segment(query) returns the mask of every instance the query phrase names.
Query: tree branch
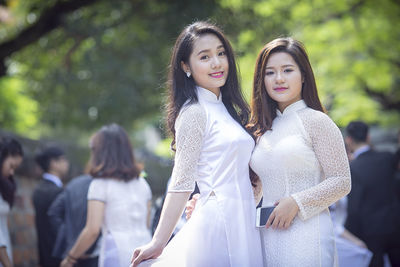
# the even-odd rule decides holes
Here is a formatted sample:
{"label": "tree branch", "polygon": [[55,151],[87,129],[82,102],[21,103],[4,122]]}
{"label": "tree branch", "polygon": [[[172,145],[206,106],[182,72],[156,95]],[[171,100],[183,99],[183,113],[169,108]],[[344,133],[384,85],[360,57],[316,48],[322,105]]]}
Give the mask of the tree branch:
{"label": "tree branch", "polygon": [[373,91],[367,86],[365,84],[363,90],[372,98],[376,100],[376,101],[380,103],[383,109],[388,111],[391,110],[400,110],[400,102],[399,100],[392,97],[391,96],[390,94],[386,94],[379,92]]}
{"label": "tree branch", "polygon": [[93,4],[99,0],[72,0],[68,1],[59,1],[54,5],[44,11],[36,22],[22,31],[12,39],[0,44],[0,77],[5,76],[7,71],[5,63],[6,58],[15,52],[20,50],[29,45],[35,42],[43,36],[53,30],[60,26],[62,22],[62,17],[67,14],[80,8]]}

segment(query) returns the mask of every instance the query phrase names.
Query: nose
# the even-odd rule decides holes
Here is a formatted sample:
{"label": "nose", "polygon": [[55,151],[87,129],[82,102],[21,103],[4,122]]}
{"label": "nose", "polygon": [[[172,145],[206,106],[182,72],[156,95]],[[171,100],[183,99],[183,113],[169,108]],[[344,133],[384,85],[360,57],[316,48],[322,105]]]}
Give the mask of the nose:
{"label": "nose", "polygon": [[279,71],[278,70],[276,77],[276,82],[279,84],[284,82],[284,78],[281,72]]}
{"label": "nose", "polygon": [[213,58],[213,59],[211,63],[211,67],[213,68],[217,68],[220,67],[221,63],[219,58],[216,56],[214,57]]}

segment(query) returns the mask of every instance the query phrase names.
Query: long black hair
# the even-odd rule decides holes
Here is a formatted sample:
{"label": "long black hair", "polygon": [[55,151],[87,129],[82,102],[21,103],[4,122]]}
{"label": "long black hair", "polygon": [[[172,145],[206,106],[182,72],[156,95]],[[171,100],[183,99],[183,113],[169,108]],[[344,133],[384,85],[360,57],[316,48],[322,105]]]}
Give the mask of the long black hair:
{"label": "long black hair", "polygon": [[178,37],[174,46],[170,61],[167,85],[168,89],[168,101],[166,106],[167,120],[167,127],[173,137],[171,146],[174,150],[175,140],[175,122],[181,108],[188,99],[190,104],[198,101],[196,93],[196,85],[192,76],[188,78],[181,67],[181,62],[188,64],[190,55],[193,51],[194,42],[200,37],[206,34],[213,34],[222,42],[228,59],[229,67],[229,71],[227,79],[224,85],[220,88],[222,92],[222,101],[230,114],[244,128],[248,121],[249,115],[249,107],[244,98],[241,91],[238,78],[237,67],[235,60],[233,49],[220,28],[209,22],[199,21],[185,27]]}
{"label": "long black hair", "polygon": [[[18,156],[23,157],[24,155],[23,150],[21,145],[18,141],[13,138],[5,137],[0,140],[0,167],[2,171],[4,162],[7,157],[13,157]],[[14,200],[15,193],[16,189],[16,184],[14,179],[12,176],[8,177],[2,177],[2,173],[0,171],[0,191],[1,195],[6,202],[12,207]]]}

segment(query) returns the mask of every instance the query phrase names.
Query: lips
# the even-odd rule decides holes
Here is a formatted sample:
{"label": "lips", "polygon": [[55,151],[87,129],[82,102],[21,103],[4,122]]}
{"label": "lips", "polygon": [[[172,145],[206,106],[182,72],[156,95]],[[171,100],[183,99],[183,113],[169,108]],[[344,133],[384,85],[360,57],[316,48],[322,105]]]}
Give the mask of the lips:
{"label": "lips", "polygon": [[222,70],[221,72],[217,72],[209,74],[212,78],[220,78],[224,76],[224,72]]}
{"label": "lips", "polygon": [[282,92],[288,89],[287,87],[278,87],[273,89],[275,90],[273,91]]}

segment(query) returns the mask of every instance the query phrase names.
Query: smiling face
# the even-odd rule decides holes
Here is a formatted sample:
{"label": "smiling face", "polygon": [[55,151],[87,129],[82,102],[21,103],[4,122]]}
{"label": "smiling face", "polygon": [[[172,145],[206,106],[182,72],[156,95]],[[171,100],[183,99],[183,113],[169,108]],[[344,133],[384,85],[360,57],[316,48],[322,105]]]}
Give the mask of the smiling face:
{"label": "smiling face", "polygon": [[204,34],[197,39],[194,43],[192,52],[189,58],[189,64],[182,62],[182,68],[186,73],[190,72],[196,84],[197,85],[211,91],[219,96],[220,89],[225,83],[227,79],[229,71],[229,65],[227,56],[223,45],[216,35],[212,34]]}
{"label": "smiling face", "polygon": [[7,178],[14,175],[16,169],[18,168],[22,161],[22,157],[18,155],[16,156],[9,156],[5,159],[3,163],[1,177],[6,178]]}
{"label": "smiling face", "polygon": [[282,112],[286,107],[295,102],[302,99],[301,95],[302,91],[302,84],[303,80],[301,72],[299,67],[291,55],[287,53],[283,52],[276,52],[271,55],[268,60],[265,71],[264,81],[267,92],[270,97],[278,103],[279,110]]}

